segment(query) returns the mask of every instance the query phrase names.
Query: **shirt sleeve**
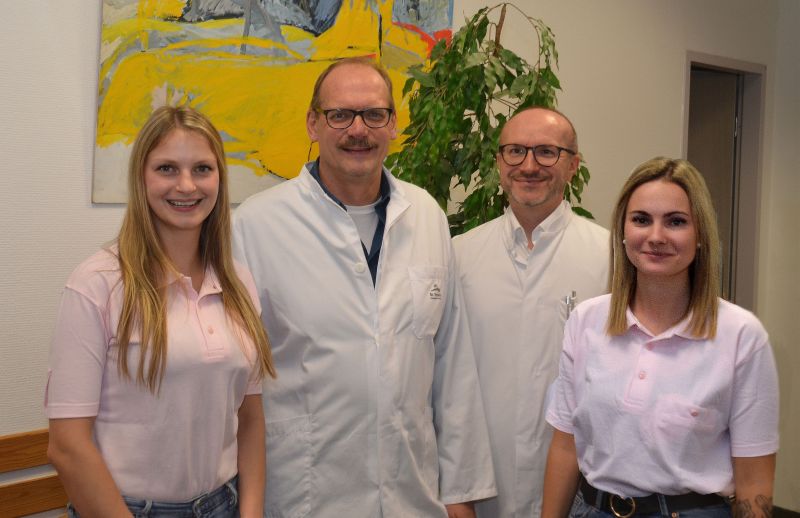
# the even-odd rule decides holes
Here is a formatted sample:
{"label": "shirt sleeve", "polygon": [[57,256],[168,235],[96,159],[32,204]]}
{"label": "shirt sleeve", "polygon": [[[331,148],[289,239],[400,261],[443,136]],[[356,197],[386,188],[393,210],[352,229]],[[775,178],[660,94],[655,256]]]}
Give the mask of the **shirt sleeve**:
{"label": "shirt sleeve", "polygon": [[746,330],[740,334],[740,341],[749,341],[756,344],[749,347],[739,344],[739,349],[746,351],[746,356],[738,362],[735,368],[733,393],[729,427],[731,438],[731,454],[735,457],[751,457],[771,454],[777,451],[779,442],[778,428],[779,410],[779,394],[777,373],[773,353],[764,330],[759,323],[757,329]]}
{"label": "shirt sleeve", "polygon": [[433,398],[434,425],[436,429],[440,476],[440,499],[445,504],[461,503],[493,497],[497,494],[484,410],[477,375],[477,369],[468,326],[464,304],[451,247],[447,278],[447,298],[439,328],[434,339],[436,354],[434,369]]}
{"label": "shirt sleeve", "polygon": [[57,318],[50,354],[50,364],[45,399],[45,410],[48,418],[71,418],[96,416],[98,412],[109,339],[102,310],[86,296],[67,286],[63,293]]}

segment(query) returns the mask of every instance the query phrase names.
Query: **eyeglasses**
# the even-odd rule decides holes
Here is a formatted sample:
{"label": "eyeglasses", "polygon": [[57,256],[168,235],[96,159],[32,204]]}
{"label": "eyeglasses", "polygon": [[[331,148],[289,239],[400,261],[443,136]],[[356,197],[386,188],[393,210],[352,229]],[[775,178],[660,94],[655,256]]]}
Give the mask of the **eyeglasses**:
{"label": "eyeglasses", "polygon": [[364,124],[368,127],[374,129],[385,127],[390,121],[393,110],[390,108],[370,108],[363,110],[339,109],[317,110],[318,113],[324,114],[327,124],[334,129],[345,129],[350,127],[353,123],[356,116],[360,116]]}
{"label": "eyeglasses", "polygon": [[576,152],[567,148],[551,145],[524,146],[519,144],[506,144],[499,147],[500,154],[504,162],[510,166],[517,166],[524,162],[529,151],[532,151],[534,159],[541,167],[549,167],[554,165],[558,162],[562,151],[575,156]]}

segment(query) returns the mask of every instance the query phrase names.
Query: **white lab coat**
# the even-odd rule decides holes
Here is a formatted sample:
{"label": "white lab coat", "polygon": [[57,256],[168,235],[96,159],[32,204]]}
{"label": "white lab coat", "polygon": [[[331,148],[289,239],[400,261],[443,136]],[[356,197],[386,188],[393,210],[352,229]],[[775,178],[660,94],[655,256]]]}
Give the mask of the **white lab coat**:
{"label": "white lab coat", "polygon": [[267,424],[267,472],[265,517],[446,517],[445,504],[487,498],[496,494],[485,420],[477,380],[475,361],[463,310],[446,220],[440,208],[424,190],[388,176],[391,192],[375,287],[366,263],[358,232],[350,216],[326,194],[305,167],[298,177],[251,197],[237,209],[234,220],[234,255],[252,270],[263,309],[262,318],[270,337],[278,379],[265,381],[263,398]]}
{"label": "white lab coat", "polygon": [[567,201],[563,203],[533,231],[534,249],[530,256],[514,248],[514,227],[518,226],[521,238],[524,234],[509,208],[504,215],[453,239],[466,304],[490,435],[499,498],[479,503],[477,509],[480,518],[532,517],[540,515],[544,469],[552,431],[544,419],[546,391],[557,375],[567,309],[565,298],[574,290],[579,301],[605,293],[609,258],[609,231],[573,213]]}

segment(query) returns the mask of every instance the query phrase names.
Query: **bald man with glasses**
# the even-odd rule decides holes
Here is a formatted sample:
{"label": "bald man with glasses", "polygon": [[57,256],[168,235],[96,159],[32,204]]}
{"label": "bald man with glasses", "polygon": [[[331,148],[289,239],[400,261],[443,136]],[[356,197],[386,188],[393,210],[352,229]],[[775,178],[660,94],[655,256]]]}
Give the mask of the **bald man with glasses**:
{"label": "bald man with glasses", "polygon": [[539,516],[546,457],[552,432],[544,419],[545,400],[548,386],[556,378],[565,322],[575,303],[606,292],[609,256],[609,233],[598,225],[573,213],[569,204],[563,198],[564,189],[577,170],[580,160],[576,133],[571,122],[558,111],[537,107],[518,112],[502,128],[496,160],[501,184],[509,205],[503,215],[453,239],[472,337],[487,420],[499,497],[476,504],[478,518],[509,518]]}

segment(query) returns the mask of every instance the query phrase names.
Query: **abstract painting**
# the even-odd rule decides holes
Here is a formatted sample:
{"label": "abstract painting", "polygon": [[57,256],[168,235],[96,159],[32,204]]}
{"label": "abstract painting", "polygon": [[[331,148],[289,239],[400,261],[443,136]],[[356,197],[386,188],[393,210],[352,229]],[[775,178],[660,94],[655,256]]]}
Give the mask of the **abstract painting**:
{"label": "abstract painting", "polygon": [[223,137],[229,167],[232,201],[239,202],[253,193],[297,175],[307,157],[316,157],[305,130],[305,116],[316,76],[334,60],[352,56],[370,56],[380,61],[393,79],[400,129],[408,123],[408,110],[400,95],[408,66],[424,61],[437,40],[451,36],[452,0],[103,0],[98,109],[92,201],[96,203],[123,203],[127,200],[126,176],[129,151],[137,132],[154,108],[166,104],[190,104],[211,118]]}

